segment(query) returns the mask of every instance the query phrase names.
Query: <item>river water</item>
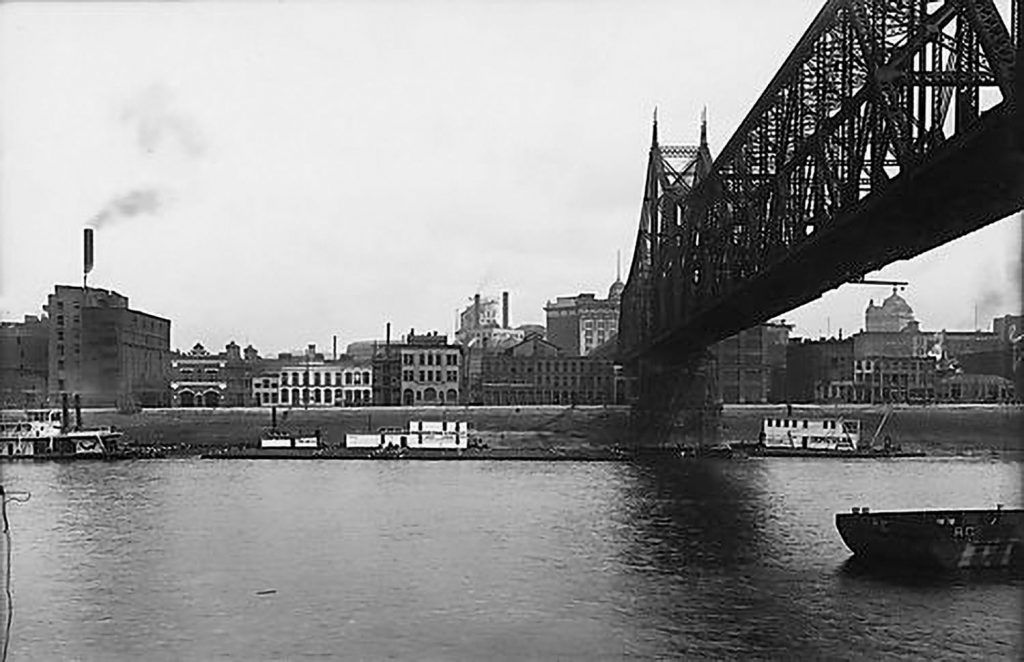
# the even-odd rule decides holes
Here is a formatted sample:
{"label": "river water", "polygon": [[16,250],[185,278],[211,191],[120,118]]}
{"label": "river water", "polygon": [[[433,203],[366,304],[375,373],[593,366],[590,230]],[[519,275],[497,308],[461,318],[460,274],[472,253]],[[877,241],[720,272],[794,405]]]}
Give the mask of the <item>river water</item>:
{"label": "river water", "polygon": [[834,528],[833,514],[859,504],[878,509],[1021,506],[1021,463],[992,459],[938,458],[874,460],[760,458],[741,461],[675,460],[650,463],[189,460],[10,464],[0,467],[5,488],[32,492],[29,503],[11,505],[13,617],[9,642],[9,660],[408,659],[412,660],[783,659],[1020,658],[1024,581],[1000,575],[932,579],[858,570]]}

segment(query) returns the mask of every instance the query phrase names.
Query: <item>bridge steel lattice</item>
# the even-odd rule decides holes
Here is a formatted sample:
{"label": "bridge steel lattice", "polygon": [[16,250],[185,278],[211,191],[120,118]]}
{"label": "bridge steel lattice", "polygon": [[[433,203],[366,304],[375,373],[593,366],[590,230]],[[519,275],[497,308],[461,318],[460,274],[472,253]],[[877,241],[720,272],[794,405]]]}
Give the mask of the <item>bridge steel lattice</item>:
{"label": "bridge steel lattice", "polygon": [[[640,399],[649,408],[672,409],[681,399],[696,405],[703,399],[679,395],[690,387],[662,383],[667,365],[699,369],[703,347],[810,301],[827,291],[896,260],[910,258],[1024,208],[1024,129],[1017,100],[1022,94],[1018,69],[1021,26],[1020,0],[1011,0],[1009,17],[1002,16],[992,0],[829,0],[714,162],[707,166],[695,154],[683,166],[671,162],[686,151],[659,146],[656,124],[633,259],[621,302],[619,355],[640,368]],[[655,381],[644,388],[644,368]]]}

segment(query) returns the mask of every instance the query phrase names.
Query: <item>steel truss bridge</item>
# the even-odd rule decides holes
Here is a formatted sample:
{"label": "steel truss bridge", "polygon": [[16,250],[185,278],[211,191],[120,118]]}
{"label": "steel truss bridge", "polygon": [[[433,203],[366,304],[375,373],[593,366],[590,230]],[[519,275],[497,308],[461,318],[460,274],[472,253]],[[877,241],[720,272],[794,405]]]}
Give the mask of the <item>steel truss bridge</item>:
{"label": "steel truss bridge", "polygon": [[[826,292],[896,260],[908,259],[1024,208],[1024,122],[1017,100],[1024,98],[1020,76],[1021,0],[1006,1],[1010,15],[1001,15],[993,0],[829,0],[713,163],[704,140],[696,148],[660,145],[656,118],[633,261],[621,301],[619,352],[639,376],[641,407],[669,410],[706,401],[700,357],[707,346],[812,300]],[[668,367],[677,376],[681,365],[686,376],[665,381]]]}

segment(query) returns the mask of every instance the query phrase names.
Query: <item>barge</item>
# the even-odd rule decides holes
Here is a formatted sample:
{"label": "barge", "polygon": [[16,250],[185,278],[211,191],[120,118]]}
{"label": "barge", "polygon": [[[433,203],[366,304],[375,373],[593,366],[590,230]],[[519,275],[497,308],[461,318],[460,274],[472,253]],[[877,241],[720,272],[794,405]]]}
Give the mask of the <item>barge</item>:
{"label": "barge", "polygon": [[873,513],[867,508],[853,508],[852,512],[835,514],[835,523],[841,537],[856,558],[870,564],[897,565],[925,569],[946,571],[985,568],[1021,568],[1024,563],[1021,544],[1024,537],[1024,509],[1005,509],[998,505],[995,509],[894,511]]}

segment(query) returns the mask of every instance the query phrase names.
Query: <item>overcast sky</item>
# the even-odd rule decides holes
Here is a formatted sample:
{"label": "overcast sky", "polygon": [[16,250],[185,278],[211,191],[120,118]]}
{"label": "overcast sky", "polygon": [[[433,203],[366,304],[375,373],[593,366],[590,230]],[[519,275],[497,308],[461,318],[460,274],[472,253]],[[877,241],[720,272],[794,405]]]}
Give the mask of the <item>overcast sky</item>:
{"label": "overcast sky", "polygon": [[[544,301],[585,291],[606,295],[621,250],[624,279],[636,237],[653,108],[658,105],[662,144],[697,142],[701,107],[708,106],[710,147],[717,154],[819,10],[823,0],[675,0],[663,2],[408,2],[165,4],[141,3],[3,4],[0,10],[0,317],[8,320],[39,311],[54,283],[81,283],[81,228],[96,224],[96,266],[88,282],[129,295],[132,307],[172,319],[172,347],[253,343],[265,354],[304,346],[382,337],[389,320],[395,335],[415,329],[451,332],[456,312],[477,291],[494,296],[510,291],[512,323],[544,323]],[[1020,311],[1020,218],[1015,216],[912,261],[897,263],[874,275],[911,281],[905,295],[925,329],[973,328],[975,304],[986,329],[992,316]],[[885,287],[848,286],[785,316],[802,336],[857,331],[868,299],[887,296]]]}

